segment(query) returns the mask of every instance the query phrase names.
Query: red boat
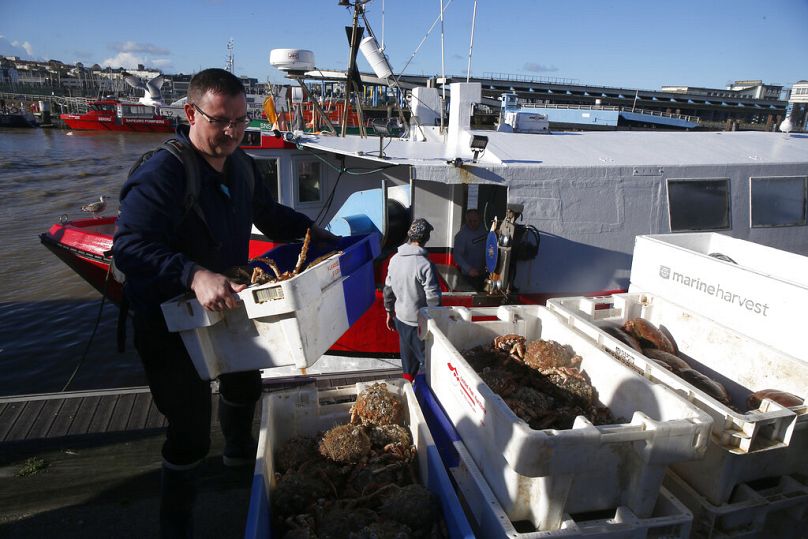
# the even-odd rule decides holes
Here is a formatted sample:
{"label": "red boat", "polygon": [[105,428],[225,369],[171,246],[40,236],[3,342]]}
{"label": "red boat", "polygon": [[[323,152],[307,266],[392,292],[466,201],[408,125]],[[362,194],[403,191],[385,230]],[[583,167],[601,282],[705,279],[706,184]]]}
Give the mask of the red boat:
{"label": "red boat", "polygon": [[[122,300],[122,288],[110,275],[111,250],[116,217],[108,216],[73,220],[62,219],[39,237],[43,244],[97,290],[117,304]],[[345,356],[372,358],[397,357],[399,350],[397,333],[387,330],[381,291],[387,271],[387,264],[395,249],[403,240],[409,218],[408,210],[397,202],[389,201],[387,206],[389,226],[379,227],[388,231],[382,255],[375,263],[376,300],[367,311],[332,347],[329,352]],[[319,174],[311,163],[320,163],[320,158],[271,131],[248,129],[242,147],[255,158],[264,180],[280,188],[278,199],[283,200],[284,193],[292,194],[291,206],[315,216],[317,209],[309,209],[305,200],[301,200],[301,193],[312,173]],[[438,268],[444,305],[490,305],[500,303],[506,298],[476,293],[470,288],[460,287],[450,248],[440,247],[430,249],[430,257]],[[353,213],[372,213],[375,204],[360,196],[356,201],[355,211],[334,214],[352,230],[337,230],[341,235],[352,234],[354,225],[361,229],[362,223],[371,219],[357,219]],[[351,198],[352,193],[366,194],[368,188],[378,190],[376,177],[372,176],[357,176],[345,189],[341,199]],[[256,234],[250,242],[249,258],[259,257],[277,245]],[[519,294],[514,300],[524,303],[536,303],[545,298]],[[317,180],[337,183],[336,173],[331,178],[324,170]],[[447,201],[440,200],[436,203],[442,207]]]}
{"label": "red boat", "polygon": [[[81,277],[116,305],[120,304],[122,297],[122,287],[112,276],[110,271],[111,253],[116,216],[100,217],[55,223],[47,232],[40,235],[40,239],[43,244]],[[385,316],[381,293],[378,289],[375,302],[360,320],[355,323],[332,348],[332,351],[363,357],[373,356],[398,355],[398,343],[397,334],[387,331],[384,324]],[[251,239],[249,247],[249,257],[253,258],[262,255],[278,244],[258,239]],[[386,263],[377,266],[377,282],[386,272]]]}
{"label": "red boat", "polygon": [[71,130],[99,130],[145,132],[173,132],[177,123],[173,120],[159,115],[154,106],[131,102],[127,102],[116,99],[104,99],[90,102],[88,112],[81,114],[64,113],[59,116]]}

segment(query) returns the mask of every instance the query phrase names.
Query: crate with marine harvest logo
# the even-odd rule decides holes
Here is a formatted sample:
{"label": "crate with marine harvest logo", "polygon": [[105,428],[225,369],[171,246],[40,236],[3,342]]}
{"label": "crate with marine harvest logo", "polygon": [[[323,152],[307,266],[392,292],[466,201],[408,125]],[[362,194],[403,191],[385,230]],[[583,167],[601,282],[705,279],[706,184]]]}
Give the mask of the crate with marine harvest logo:
{"label": "crate with marine harvest logo", "polygon": [[[341,237],[337,245],[312,245],[306,258],[317,263],[291,278],[280,282],[250,286],[238,294],[240,301],[235,308],[222,312],[206,311],[193,295],[183,295],[161,305],[169,331],[179,332],[197,370],[203,379],[213,379],[224,373],[292,365],[298,368],[307,368],[327,351],[358,318],[368,309],[375,299],[373,261],[379,253],[379,234]],[[295,268],[302,243],[280,245],[263,256],[274,261],[282,272]]]}
{"label": "crate with marine harvest logo", "polygon": [[[731,329],[707,317],[684,308],[663,297],[647,293],[628,293],[602,297],[553,298],[547,301],[548,308],[559,315],[568,327],[585,336],[600,348],[651,380],[663,383],[685,397],[713,417],[711,438],[703,460],[671,465],[672,469],[711,503],[719,505],[729,502],[738,484],[793,474],[808,474],[808,407],[804,404],[789,408],[764,398],[757,409],[749,409],[746,401],[752,392],[767,389],[779,389],[805,398],[808,390],[808,364],[770,346]],[[731,405],[725,404],[612,336],[606,329],[619,326],[631,318],[643,318],[656,326],[669,337],[678,350],[678,355],[694,369],[722,384],[729,394]]]}
{"label": "crate with marine harvest logo", "polygon": [[715,233],[687,233],[637,236],[634,249],[629,292],[647,292],[670,299],[692,311],[709,317],[733,329],[786,352],[801,360],[808,361],[808,347],[801,332],[794,330],[796,322],[802,319],[805,307],[808,303],[808,257]]}
{"label": "crate with marine harvest logo", "polygon": [[[537,531],[559,530],[565,515],[612,511],[622,506],[641,519],[650,517],[658,500],[664,471],[672,463],[699,458],[703,455],[712,422],[710,416],[661,384],[655,384],[613,358],[588,339],[569,328],[555,314],[540,305],[514,305],[495,308],[430,308],[420,310],[419,329],[427,347],[427,381],[503,510],[511,521],[529,521]],[[514,414],[502,398],[493,392],[464,358],[463,353],[477,346],[491,343],[494,337],[510,333],[520,334],[529,340],[544,339],[571,346],[582,359],[580,369],[591,381],[600,402],[608,407],[619,424],[595,426],[582,415],[576,418],[572,428],[535,430]]]}

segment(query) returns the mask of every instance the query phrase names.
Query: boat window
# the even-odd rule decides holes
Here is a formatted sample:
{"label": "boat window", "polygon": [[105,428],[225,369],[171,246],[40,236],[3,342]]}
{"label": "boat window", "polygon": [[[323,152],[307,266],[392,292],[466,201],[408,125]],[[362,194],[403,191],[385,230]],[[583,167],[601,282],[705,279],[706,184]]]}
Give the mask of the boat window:
{"label": "boat window", "polygon": [[248,146],[261,147],[261,132],[257,130],[245,130],[244,136],[241,143],[241,146]]}
{"label": "boat window", "polygon": [[730,202],[729,179],[707,179],[689,180],[669,179],[667,183],[670,224],[671,231],[710,230],[730,229],[731,225],[730,220]]}
{"label": "boat window", "polygon": [[802,176],[800,177],[768,177],[750,178],[751,220],[751,227],[798,226],[807,224],[806,214],[808,206],[808,177]]}
{"label": "boat window", "polygon": [[297,174],[297,203],[304,203],[319,202],[321,199],[321,182],[320,163],[315,161],[304,161],[302,160],[297,162],[296,166]]}
{"label": "boat window", "polygon": [[254,160],[260,176],[260,181],[264,182],[269,188],[275,201],[279,201],[278,160],[276,159],[267,159],[255,158]]}

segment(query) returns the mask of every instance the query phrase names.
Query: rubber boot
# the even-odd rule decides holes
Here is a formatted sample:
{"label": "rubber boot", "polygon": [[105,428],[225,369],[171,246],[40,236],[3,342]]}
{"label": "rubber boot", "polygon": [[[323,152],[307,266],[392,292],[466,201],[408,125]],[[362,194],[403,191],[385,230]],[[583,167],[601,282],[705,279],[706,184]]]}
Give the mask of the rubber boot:
{"label": "rubber boot", "polygon": [[160,537],[164,539],[175,538],[193,538],[193,508],[196,495],[196,485],[197,465],[187,469],[178,469],[164,462],[161,477],[160,531]]}
{"label": "rubber boot", "polygon": [[225,446],[223,454],[223,461],[225,465],[230,467],[243,466],[253,463],[256,456],[257,444],[252,434],[253,421],[255,410],[255,402],[243,405],[237,405],[226,402],[220,395],[218,413],[221,428],[225,439]]}

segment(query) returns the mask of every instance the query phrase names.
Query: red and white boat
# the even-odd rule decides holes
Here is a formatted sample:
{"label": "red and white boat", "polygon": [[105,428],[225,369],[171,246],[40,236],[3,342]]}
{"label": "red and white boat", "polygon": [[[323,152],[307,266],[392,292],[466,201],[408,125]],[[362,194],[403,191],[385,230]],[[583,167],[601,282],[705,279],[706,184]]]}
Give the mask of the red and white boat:
{"label": "red and white boat", "polygon": [[71,130],[100,130],[138,132],[173,132],[176,126],[176,120],[159,115],[155,106],[140,103],[123,101],[118,99],[103,99],[88,102],[89,111],[81,114],[64,113],[59,116]]}

